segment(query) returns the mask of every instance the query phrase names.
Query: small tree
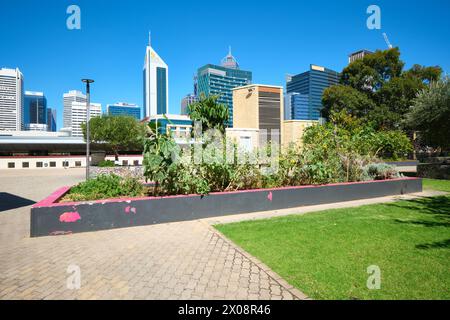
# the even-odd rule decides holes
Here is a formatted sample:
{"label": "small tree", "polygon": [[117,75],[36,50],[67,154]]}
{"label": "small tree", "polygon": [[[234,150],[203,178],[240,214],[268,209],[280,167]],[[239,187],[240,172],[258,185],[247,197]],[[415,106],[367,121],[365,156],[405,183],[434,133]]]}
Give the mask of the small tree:
{"label": "small tree", "polygon": [[430,146],[446,149],[450,148],[450,78],[446,77],[443,79],[433,83],[427,88],[421,91],[413,102],[413,105],[406,117],[406,123],[411,129],[420,131],[420,134],[425,142]]}
{"label": "small tree", "polygon": [[[143,150],[143,145],[146,132],[146,126],[134,118],[129,116],[115,116],[103,115],[105,116],[92,118],[90,121],[90,140],[95,143],[105,146],[107,150],[111,150],[114,154],[117,161],[118,159],[120,151],[139,151]],[[83,135],[86,141],[86,125],[82,124]]]}
{"label": "small tree", "polygon": [[210,129],[218,129],[221,133],[225,133],[225,126],[228,121],[229,117],[228,107],[223,104],[217,102],[219,96],[214,95],[206,97],[202,94],[200,100],[190,105],[188,111],[190,118],[194,121],[198,121],[202,122],[203,133]]}

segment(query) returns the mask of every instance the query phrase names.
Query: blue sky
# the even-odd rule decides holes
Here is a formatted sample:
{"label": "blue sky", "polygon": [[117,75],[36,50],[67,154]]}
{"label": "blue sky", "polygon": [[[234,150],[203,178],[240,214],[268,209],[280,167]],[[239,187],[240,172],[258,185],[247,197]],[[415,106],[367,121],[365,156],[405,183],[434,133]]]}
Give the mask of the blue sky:
{"label": "blue sky", "polygon": [[[192,91],[192,78],[198,68],[207,63],[218,63],[225,56],[230,45],[242,69],[253,71],[254,83],[284,85],[285,74],[305,72],[311,63],[320,65],[339,71],[347,64],[347,57],[350,52],[363,48],[375,50],[387,48],[381,33],[386,32],[394,46],[399,46],[407,68],[415,63],[426,65],[439,65],[450,74],[450,18],[450,0],[410,1],[321,0],[271,1],[154,1],[130,0],[126,1],[98,0],[30,0],[12,1],[0,0],[0,67],[20,68],[25,76],[25,90],[45,91],[49,107],[57,107],[59,129],[62,121],[62,94],[72,89],[84,90],[80,78],[89,77],[97,80],[92,89],[92,101],[107,104],[119,101],[142,104],[142,70],[149,29],[152,31],[152,45],[169,66],[169,113],[179,113],[181,97]],[[71,3],[81,7],[81,30],[68,30],[66,26],[66,9]],[[372,4],[380,5],[382,15],[382,30],[368,30],[366,8]]]}

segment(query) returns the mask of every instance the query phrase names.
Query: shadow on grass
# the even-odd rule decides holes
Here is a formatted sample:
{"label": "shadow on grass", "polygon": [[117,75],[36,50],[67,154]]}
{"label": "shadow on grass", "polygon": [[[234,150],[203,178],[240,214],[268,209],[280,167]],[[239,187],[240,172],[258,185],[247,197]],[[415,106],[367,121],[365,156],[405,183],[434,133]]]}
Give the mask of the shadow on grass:
{"label": "shadow on grass", "polygon": [[423,244],[417,245],[416,246],[417,249],[450,249],[450,239],[445,240],[436,242]]}
{"label": "shadow on grass", "polygon": [[[407,224],[419,225],[427,227],[441,227],[450,228],[450,196],[440,196],[438,197],[422,198],[387,204],[388,206],[410,210],[412,214],[421,214],[424,219],[406,220],[395,219],[394,221],[398,223]],[[432,249],[450,249],[450,239],[446,240],[416,245],[417,249],[427,250]]]}
{"label": "shadow on grass", "polygon": [[421,198],[399,202],[385,205],[389,206],[404,209],[409,209],[412,213],[423,214],[428,215],[430,219],[408,220],[404,220],[398,219],[394,220],[399,223],[408,224],[422,225],[428,227],[450,227],[450,197],[446,196],[439,196],[441,197]]}

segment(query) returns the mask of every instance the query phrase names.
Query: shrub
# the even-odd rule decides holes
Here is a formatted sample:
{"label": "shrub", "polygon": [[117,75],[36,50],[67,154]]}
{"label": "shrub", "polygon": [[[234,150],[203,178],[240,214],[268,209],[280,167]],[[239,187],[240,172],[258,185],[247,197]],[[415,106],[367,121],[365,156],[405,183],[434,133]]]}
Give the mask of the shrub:
{"label": "shrub", "polygon": [[364,167],[364,174],[365,180],[382,180],[399,178],[401,176],[400,175],[395,167],[384,163],[373,163]]}
{"label": "shrub", "polygon": [[101,161],[98,165],[100,167],[115,167],[115,162],[110,160],[103,160],[105,161]]}
{"label": "shrub", "polygon": [[103,174],[105,175],[100,175],[95,178],[81,183],[71,189],[69,194],[64,197],[63,201],[82,201],[97,200],[121,197],[135,197],[144,195],[144,188],[138,179],[130,177],[120,177],[114,174]]}

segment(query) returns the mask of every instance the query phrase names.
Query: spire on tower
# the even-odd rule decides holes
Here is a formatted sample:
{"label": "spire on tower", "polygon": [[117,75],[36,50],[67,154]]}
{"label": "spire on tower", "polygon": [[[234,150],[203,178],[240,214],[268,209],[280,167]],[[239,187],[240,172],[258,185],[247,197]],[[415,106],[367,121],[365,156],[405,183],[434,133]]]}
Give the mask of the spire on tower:
{"label": "spire on tower", "polygon": [[149,31],[149,45],[151,48],[151,31]]}
{"label": "spire on tower", "polygon": [[229,46],[229,51],[227,56],[223,59],[222,60],[222,66],[228,68],[235,69],[239,69],[239,65],[235,58],[233,57],[231,49],[231,46]]}

